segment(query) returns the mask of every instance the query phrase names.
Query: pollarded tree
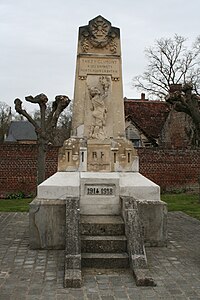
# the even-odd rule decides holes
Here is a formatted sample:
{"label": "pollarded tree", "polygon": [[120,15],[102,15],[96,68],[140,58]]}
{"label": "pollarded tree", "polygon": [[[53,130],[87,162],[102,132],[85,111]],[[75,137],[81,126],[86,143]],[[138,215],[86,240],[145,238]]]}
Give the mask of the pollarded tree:
{"label": "pollarded tree", "polygon": [[143,75],[136,76],[133,80],[133,86],[137,88],[138,90],[147,92],[149,96],[153,95],[155,97],[162,99],[169,93],[170,89],[170,85],[175,84],[184,84],[190,82],[193,84],[193,88],[197,95],[200,91],[200,35],[196,40],[190,50],[186,46],[186,38],[176,35],[172,38],[161,38],[156,41],[154,46],[145,49],[146,54],[148,62],[146,69]]}
{"label": "pollarded tree", "polygon": [[197,95],[194,91],[192,83],[185,83],[184,85],[178,84],[172,85],[170,86],[170,90],[167,96],[165,97],[166,101],[172,105],[176,111],[183,112],[190,116],[192,118],[195,128],[195,144],[196,146],[200,146],[200,96]]}
{"label": "pollarded tree", "polygon": [[24,116],[35,128],[35,131],[37,135],[38,149],[38,165],[37,169],[38,173],[37,175],[37,179],[38,185],[45,180],[45,166],[47,146],[49,143],[53,143],[56,130],[57,123],[60,115],[63,111],[70,103],[70,99],[66,96],[60,95],[55,97],[55,101],[52,102],[52,106],[50,110],[49,109],[47,115],[47,104],[48,100],[47,96],[43,94],[40,94],[35,97],[31,96],[25,97],[25,100],[32,103],[38,103],[40,110],[40,122],[36,121],[32,117],[27,111],[22,108],[22,101],[18,98],[14,100],[15,105],[15,109],[19,114]]}

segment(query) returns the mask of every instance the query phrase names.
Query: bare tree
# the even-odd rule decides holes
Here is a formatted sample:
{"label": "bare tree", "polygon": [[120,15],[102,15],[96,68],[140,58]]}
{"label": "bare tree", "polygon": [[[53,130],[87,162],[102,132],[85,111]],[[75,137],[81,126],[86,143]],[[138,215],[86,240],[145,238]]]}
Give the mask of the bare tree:
{"label": "bare tree", "polygon": [[146,57],[147,55],[148,64],[145,71],[142,75],[136,76],[133,80],[133,86],[142,91],[146,91],[149,96],[153,95],[163,100],[168,93],[170,89],[170,85],[179,83],[183,84],[188,82],[192,82],[194,91],[198,94],[200,90],[200,35],[196,40],[190,50],[186,47],[186,38],[176,35],[172,38],[161,38],[156,41],[154,46],[149,48],[145,49]]}
{"label": "bare tree", "polygon": [[172,105],[176,111],[183,112],[190,116],[192,119],[195,126],[195,134],[196,146],[200,146],[200,96],[199,96],[194,92],[192,83],[187,83],[183,85],[179,84],[171,85],[170,88],[169,94],[165,97],[166,101]]}
{"label": "bare tree", "polygon": [[47,146],[49,143],[53,143],[54,137],[56,130],[58,119],[63,110],[69,105],[70,101],[67,96],[60,95],[55,97],[55,101],[52,102],[52,107],[47,116],[46,113],[48,99],[47,96],[43,94],[40,94],[35,97],[31,96],[25,97],[25,100],[32,103],[38,103],[40,110],[40,126],[37,121],[33,119],[29,113],[28,114],[26,110],[22,109],[22,101],[18,98],[14,100],[15,105],[15,109],[19,114],[24,116],[35,128],[35,131],[37,135],[38,149],[38,168],[37,166],[38,173],[37,180],[39,184],[45,180],[45,166]]}
{"label": "bare tree", "polygon": [[0,102],[0,142],[3,142],[6,134],[8,130],[9,125],[11,120],[11,107],[9,107],[6,103],[2,102]]}

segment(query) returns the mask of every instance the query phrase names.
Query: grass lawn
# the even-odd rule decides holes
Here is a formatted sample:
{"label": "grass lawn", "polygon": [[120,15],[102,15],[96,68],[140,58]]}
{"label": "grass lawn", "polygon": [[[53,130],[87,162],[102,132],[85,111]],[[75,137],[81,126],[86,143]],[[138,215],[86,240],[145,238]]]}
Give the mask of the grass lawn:
{"label": "grass lawn", "polygon": [[193,195],[187,194],[162,194],[160,198],[168,204],[168,211],[181,211],[199,220],[200,220],[200,202],[198,202],[199,196],[198,194]]}
{"label": "grass lawn", "polygon": [[23,199],[0,199],[0,211],[5,212],[27,212],[29,209],[29,204],[32,200],[32,198],[25,198]]}
{"label": "grass lawn", "polygon": [[[168,204],[168,211],[181,211],[195,218],[200,220],[200,204],[198,201],[199,195],[179,194],[162,194],[160,198]],[[26,199],[0,199],[0,211],[9,212],[27,212],[29,209],[29,203],[33,200],[30,198]]]}

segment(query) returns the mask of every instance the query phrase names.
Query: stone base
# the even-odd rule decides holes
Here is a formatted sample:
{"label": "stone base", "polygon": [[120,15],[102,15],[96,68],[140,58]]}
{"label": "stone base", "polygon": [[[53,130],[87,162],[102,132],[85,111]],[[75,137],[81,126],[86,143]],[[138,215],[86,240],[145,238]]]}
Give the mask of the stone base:
{"label": "stone base", "polygon": [[134,276],[136,281],[136,285],[139,286],[156,286],[156,284],[152,277],[151,276],[148,269],[144,270],[146,269],[135,269],[133,273],[134,273]]}
{"label": "stone base", "polygon": [[66,225],[65,206],[65,201],[57,199],[40,199],[36,198],[30,203],[29,216],[30,246],[31,249],[65,249],[65,229]]}
{"label": "stone base", "polygon": [[134,198],[138,201],[138,206],[139,214],[144,225],[145,241],[149,246],[162,246],[166,244],[167,236],[167,230],[166,226],[167,214],[166,204],[160,200],[160,187],[137,172],[111,172],[107,173],[85,172],[58,172],[38,186],[38,196],[30,203],[30,247],[33,249],[65,249],[65,199],[68,197],[76,197],[80,198],[80,214],[85,215],[121,215],[121,196],[130,196]]}
{"label": "stone base", "polygon": [[67,269],[69,270],[65,270],[64,285],[65,288],[80,288],[81,286],[82,281],[81,270],[73,269]]}
{"label": "stone base", "polygon": [[152,247],[156,246],[158,247],[167,246],[167,206],[165,202],[156,200],[151,201],[147,200],[141,200],[137,201],[138,206],[138,210],[141,221],[142,219],[142,223],[144,230],[144,236],[145,246],[149,246]]}

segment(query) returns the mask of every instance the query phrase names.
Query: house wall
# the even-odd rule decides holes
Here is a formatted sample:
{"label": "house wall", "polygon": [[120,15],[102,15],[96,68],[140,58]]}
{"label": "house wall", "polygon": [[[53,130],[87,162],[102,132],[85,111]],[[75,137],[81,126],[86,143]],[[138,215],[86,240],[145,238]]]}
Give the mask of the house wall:
{"label": "house wall", "polygon": [[[138,148],[138,152],[140,163],[140,173],[161,186],[162,190],[169,190],[190,188],[198,185],[198,176],[200,172],[200,150],[183,150],[151,148]],[[23,192],[27,195],[34,194],[36,191],[37,153],[37,145],[25,145],[12,143],[10,144],[0,144],[0,198],[3,198],[7,195],[14,193]],[[53,175],[57,170],[58,147],[52,147],[54,146],[48,148],[46,167],[46,177]]]}
{"label": "house wall", "polygon": [[[138,130],[134,124],[130,121],[126,120],[125,123],[125,128],[126,138],[132,141],[133,145],[137,147],[144,147],[149,143],[148,139],[143,133]],[[139,143],[135,144],[132,137],[133,136],[135,135],[138,136],[139,140]]]}

